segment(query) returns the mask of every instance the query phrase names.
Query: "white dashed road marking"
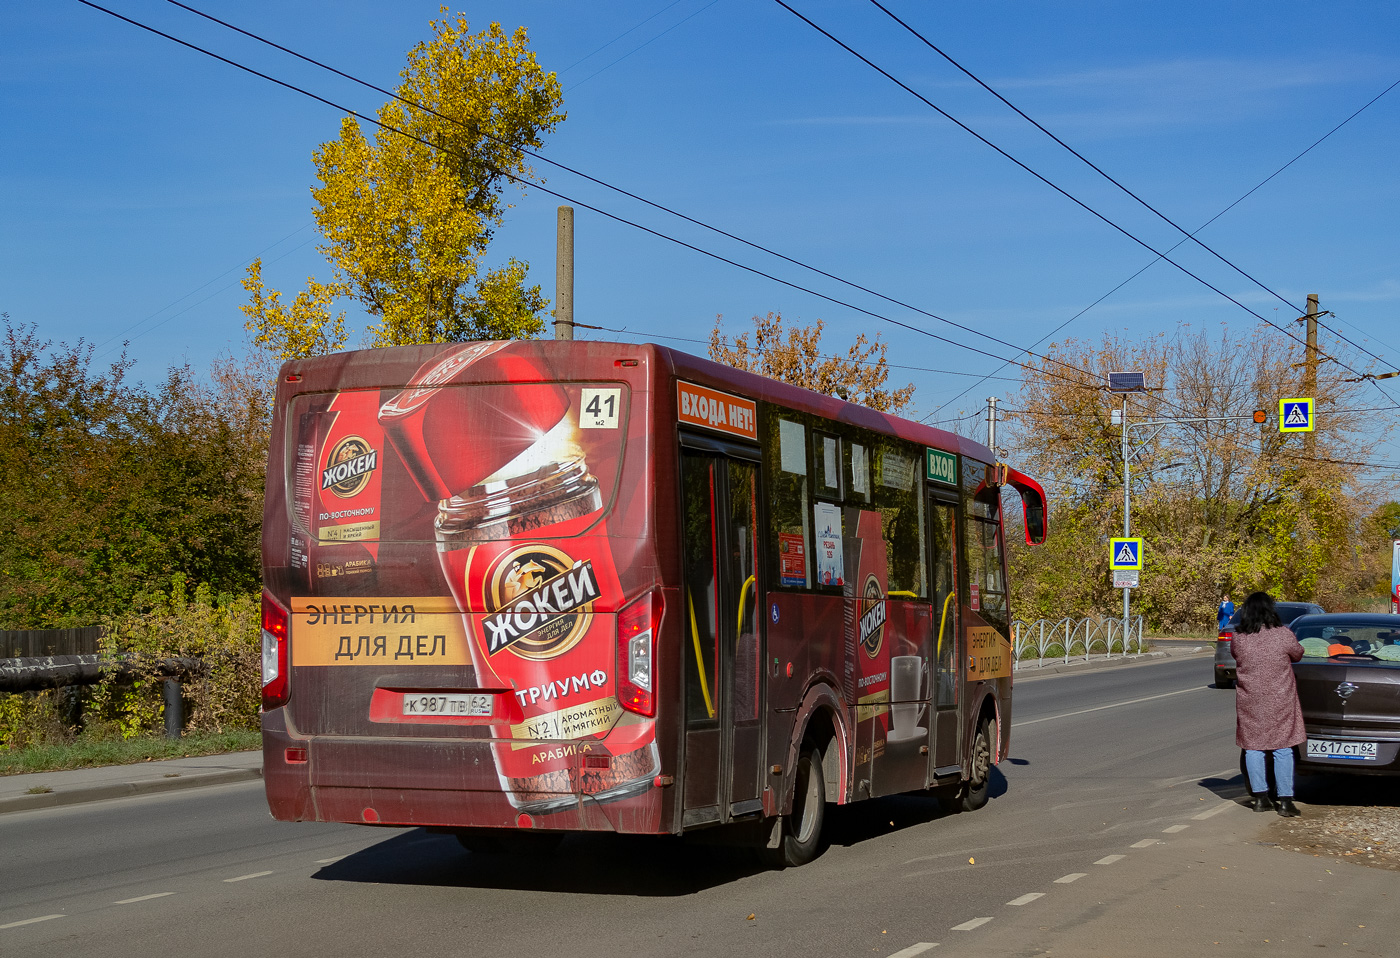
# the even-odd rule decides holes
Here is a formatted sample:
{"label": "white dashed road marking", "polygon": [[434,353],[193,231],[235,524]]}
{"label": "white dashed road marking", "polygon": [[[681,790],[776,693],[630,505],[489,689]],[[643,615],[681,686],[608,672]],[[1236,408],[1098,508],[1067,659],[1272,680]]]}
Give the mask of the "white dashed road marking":
{"label": "white dashed road marking", "polygon": [[137,903],[173,895],[175,892],[162,892],[121,900],[113,903],[120,905]]}
{"label": "white dashed road marking", "polygon": [[251,879],[263,877],[274,873],[269,870],[222,880],[226,883],[238,882]]}
{"label": "white dashed road marking", "polygon": [[1163,833],[1170,834],[1178,833],[1189,828],[1190,826],[1186,824],[1178,824],[1169,827],[1163,830]]}
{"label": "white dashed road marking", "polygon": [[1054,880],[1054,883],[1067,884],[1074,882],[1083,877],[1087,877],[1087,873],[1072,873]]}
{"label": "white dashed road marking", "polygon": [[1096,861],[1094,864],[1099,865],[1107,865],[1112,864],[1125,858],[1127,856],[1120,854],[1113,854]]}
{"label": "white dashed road marking", "polygon": [[938,946],[938,943],[920,942],[905,948],[888,956],[888,958],[912,958],[929,950]]}
{"label": "white dashed road marking", "polygon": [[5,929],[23,926],[37,923],[64,917],[66,915],[58,914],[44,916],[12,922],[5,924],[0,924],[0,929]]}
{"label": "white dashed road marking", "polygon": [[1006,903],[1010,906],[1021,906],[1029,903],[1043,897],[1045,893],[1033,892],[1021,896]]}
{"label": "white dashed road marking", "polygon": [[956,931],[971,931],[991,921],[992,917],[978,917],[953,927],[951,930]]}
{"label": "white dashed road marking", "polygon": [[1154,839],[1145,839],[1128,846],[1131,848],[1144,848],[1154,846],[1160,843],[1160,840]]}
{"label": "white dashed road marking", "polygon": [[315,861],[318,864],[329,864],[337,862],[348,856],[338,856],[332,858],[324,859]]}
{"label": "white dashed road marking", "polygon": [[1192,816],[1193,820],[1205,820],[1230,808],[1237,807],[1235,803],[1230,801],[1223,801],[1215,807],[1196,814]]}

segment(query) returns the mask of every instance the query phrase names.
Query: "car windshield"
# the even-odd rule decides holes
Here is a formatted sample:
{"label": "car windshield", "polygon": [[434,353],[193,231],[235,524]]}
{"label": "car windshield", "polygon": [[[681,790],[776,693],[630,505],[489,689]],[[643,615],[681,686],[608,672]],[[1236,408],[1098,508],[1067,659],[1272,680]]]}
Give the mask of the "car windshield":
{"label": "car windshield", "polygon": [[1372,656],[1383,661],[1400,662],[1400,623],[1387,623],[1383,624],[1352,622],[1344,620],[1305,622],[1295,629],[1306,658],[1326,658],[1337,655],[1360,654]]}

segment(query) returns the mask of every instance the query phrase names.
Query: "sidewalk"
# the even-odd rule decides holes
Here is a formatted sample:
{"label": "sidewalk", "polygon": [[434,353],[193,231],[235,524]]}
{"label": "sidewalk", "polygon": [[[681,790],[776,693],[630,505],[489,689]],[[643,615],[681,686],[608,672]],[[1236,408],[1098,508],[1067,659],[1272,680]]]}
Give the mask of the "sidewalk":
{"label": "sidewalk", "polygon": [[0,813],[45,808],[203,786],[224,784],[260,779],[262,772],[262,754],[259,750],[234,753],[94,768],[32,773],[0,777]]}
{"label": "sidewalk", "polygon": [[[1204,815],[1185,817],[1176,825],[1166,826],[1167,817],[1140,832],[1146,839],[1135,844],[1125,840],[1119,853],[1079,867],[1082,873],[1066,876],[1073,884],[1050,883],[1034,904],[1013,899],[972,936],[956,928],[942,935],[940,953],[963,958],[1002,958],[1007,955],[1114,956],[1118,958],[1157,958],[1162,955],[1249,958],[1260,956],[1316,956],[1319,948],[1359,955],[1393,954],[1400,923],[1388,905],[1395,892],[1395,873],[1342,859],[1283,850],[1277,843],[1276,815],[1257,815],[1229,799],[1220,816],[1212,813],[1221,806],[1207,802]],[[1322,814],[1321,806],[1303,806],[1305,817]]]}

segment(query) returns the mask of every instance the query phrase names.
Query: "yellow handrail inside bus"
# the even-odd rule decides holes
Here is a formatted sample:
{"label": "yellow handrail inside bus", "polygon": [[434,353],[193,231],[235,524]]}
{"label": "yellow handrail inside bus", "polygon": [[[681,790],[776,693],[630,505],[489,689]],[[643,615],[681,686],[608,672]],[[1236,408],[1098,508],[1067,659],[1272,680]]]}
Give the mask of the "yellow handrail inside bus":
{"label": "yellow handrail inside bus", "polygon": [[942,612],[940,624],[940,629],[936,649],[936,657],[941,651],[941,646],[944,634],[948,609],[955,593],[951,592],[945,600]]}
{"label": "yellow handrail inside bus", "polygon": [[742,633],[742,626],[747,590],[750,584],[755,582],[755,575],[749,575],[741,586],[741,593],[736,626],[736,637]]}
{"label": "yellow handrail inside bus", "polygon": [[919,598],[913,591],[899,590],[888,592],[886,596],[893,597]]}
{"label": "yellow handrail inside bus", "polygon": [[689,590],[686,591],[692,637],[697,658],[697,668],[708,717],[714,718],[715,712],[705,673],[704,658],[698,631],[692,597]]}

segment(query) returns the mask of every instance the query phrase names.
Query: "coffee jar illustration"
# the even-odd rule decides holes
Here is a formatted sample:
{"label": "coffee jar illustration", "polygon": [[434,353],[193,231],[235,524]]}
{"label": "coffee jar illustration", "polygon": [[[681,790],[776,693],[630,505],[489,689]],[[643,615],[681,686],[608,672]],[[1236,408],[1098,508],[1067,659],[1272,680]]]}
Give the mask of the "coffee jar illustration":
{"label": "coffee jar illustration", "polygon": [[658,763],[652,722],[622,709],[616,694],[615,611],[623,595],[607,536],[603,496],[577,431],[577,398],[566,385],[538,382],[539,373],[517,366],[509,371],[514,382],[456,385],[461,379],[495,379],[501,371],[472,367],[500,355],[486,350],[472,357],[450,356],[419,371],[410,387],[384,404],[378,416],[386,434],[426,496],[439,504],[435,526],[440,565],[466,624],[479,688],[508,689],[518,707],[517,718],[492,725],[493,753],[503,789],[518,810],[535,815],[576,806],[579,794],[597,801],[617,800],[650,788]]}

